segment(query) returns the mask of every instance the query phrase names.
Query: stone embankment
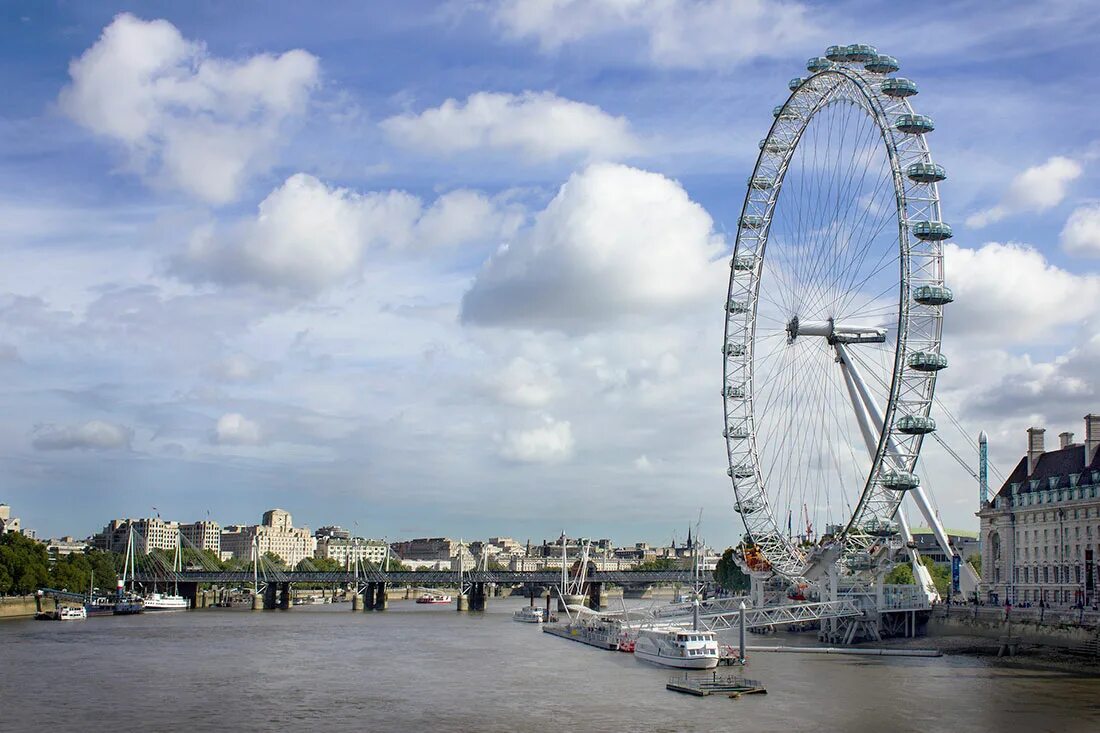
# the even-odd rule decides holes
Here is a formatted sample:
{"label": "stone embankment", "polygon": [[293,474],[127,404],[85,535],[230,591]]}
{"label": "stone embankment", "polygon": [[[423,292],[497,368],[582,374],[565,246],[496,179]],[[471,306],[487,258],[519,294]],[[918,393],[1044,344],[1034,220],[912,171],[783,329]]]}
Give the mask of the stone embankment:
{"label": "stone embankment", "polygon": [[[0,619],[10,618],[33,617],[38,609],[35,595],[27,596],[10,596],[0,598]],[[42,598],[42,610],[54,610],[56,606],[54,600],[49,598]]]}

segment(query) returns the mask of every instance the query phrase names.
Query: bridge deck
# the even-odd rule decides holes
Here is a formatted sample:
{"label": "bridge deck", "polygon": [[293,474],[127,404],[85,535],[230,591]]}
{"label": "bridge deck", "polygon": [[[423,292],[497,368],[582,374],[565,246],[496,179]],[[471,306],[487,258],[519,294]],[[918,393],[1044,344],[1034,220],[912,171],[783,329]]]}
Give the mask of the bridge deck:
{"label": "bridge deck", "polygon": [[[460,576],[454,571],[392,571],[366,570],[357,575],[350,571],[323,572],[315,571],[268,571],[257,578],[262,582],[316,583],[354,583],[359,582],[422,586],[445,585],[457,585]],[[161,573],[138,570],[134,579],[139,583],[190,582],[235,585],[251,584],[256,579],[251,571],[189,571]],[[691,570],[643,570],[639,571],[593,571],[587,578],[587,582],[620,585],[666,583],[692,583]],[[561,571],[527,571],[489,570],[485,571],[468,571],[463,574],[463,581],[478,583],[559,585],[561,580]]]}

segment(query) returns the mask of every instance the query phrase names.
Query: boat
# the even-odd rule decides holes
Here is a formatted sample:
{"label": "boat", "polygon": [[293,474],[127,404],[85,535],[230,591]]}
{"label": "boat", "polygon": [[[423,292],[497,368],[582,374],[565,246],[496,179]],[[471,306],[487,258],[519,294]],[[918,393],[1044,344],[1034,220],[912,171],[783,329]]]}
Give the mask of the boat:
{"label": "boat", "polygon": [[190,606],[188,599],[177,594],[163,594],[155,592],[143,598],[145,611],[177,611],[188,610]]}
{"label": "boat", "polygon": [[421,604],[449,604],[452,600],[451,595],[426,593],[417,598],[416,603]]}
{"label": "boat", "polygon": [[547,623],[542,625],[543,632],[551,634],[607,650],[613,651],[618,649],[621,631],[619,619],[592,614],[591,616],[580,615],[565,623]]}
{"label": "boat", "polygon": [[86,609],[82,606],[62,606],[57,613],[57,619],[62,621],[77,620],[83,620],[87,618]]}
{"label": "boat", "polygon": [[711,669],[718,666],[719,652],[716,632],[710,631],[686,629],[672,626],[643,628],[639,630],[635,639],[634,654],[639,659],[664,666],[689,669]]}
{"label": "boat", "polygon": [[527,606],[515,611],[513,615],[513,620],[518,622],[529,623],[542,623],[546,621],[546,612],[544,608],[532,606]]}
{"label": "boat", "polygon": [[130,615],[144,612],[144,601],[139,597],[127,595],[120,595],[113,599],[106,596],[97,596],[89,598],[84,605],[86,616]]}

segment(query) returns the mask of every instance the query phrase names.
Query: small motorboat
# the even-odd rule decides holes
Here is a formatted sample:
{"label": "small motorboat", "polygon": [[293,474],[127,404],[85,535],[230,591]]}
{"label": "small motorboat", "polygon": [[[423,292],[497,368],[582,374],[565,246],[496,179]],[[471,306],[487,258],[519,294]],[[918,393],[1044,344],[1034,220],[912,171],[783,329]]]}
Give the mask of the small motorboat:
{"label": "small motorboat", "polygon": [[416,603],[421,604],[449,604],[452,600],[451,595],[426,593],[417,598]]}
{"label": "small motorboat", "polygon": [[87,618],[87,613],[84,606],[62,606],[57,613],[57,619],[62,621],[83,620]]}
{"label": "small motorboat", "polygon": [[546,621],[546,610],[540,607],[526,606],[515,611],[513,615],[513,620],[518,622],[529,623],[542,623]]}

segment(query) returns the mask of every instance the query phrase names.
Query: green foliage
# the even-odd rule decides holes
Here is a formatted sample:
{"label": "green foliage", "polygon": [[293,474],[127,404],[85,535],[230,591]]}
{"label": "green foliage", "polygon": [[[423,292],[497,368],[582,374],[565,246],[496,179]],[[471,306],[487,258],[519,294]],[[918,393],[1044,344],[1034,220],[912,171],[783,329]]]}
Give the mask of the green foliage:
{"label": "green foliage", "polygon": [[[936,565],[929,556],[921,557],[922,564],[928,569],[934,585],[941,597],[946,598],[950,595],[951,583],[951,571],[949,567]],[[912,569],[908,563],[899,563],[884,577],[884,582],[888,584],[911,584],[915,583]]]}
{"label": "green foliage", "polygon": [[86,592],[93,584],[100,589],[113,590],[117,587],[118,573],[123,558],[118,554],[94,550],[89,550],[83,553],[74,553],[58,558],[50,573],[50,585],[55,588],[77,592]]}
{"label": "green foliage", "polygon": [[736,592],[747,591],[750,586],[750,578],[737,564],[734,558],[734,550],[731,546],[724,552],[716,565],[714,572],[715,582],[721,587],[727,590]]}
{"label": "green foliage", "polygon": [[29,594],[48,584],[49,580],[48,556],[44,545],[18,533],[6,533],[0,536],[0,594]]}
{"label": "green foliage", "polygon": [[309,558],[301,560],[296,567],[297,570],[309,570],[314,569],[320,572],[337,572],[345,569],[343,564],[332,558]]}
{"label": "green foliage", "polygon": [[268,551],[263,554],[262,559],[267,561],[269,564],[281,569],[287,569],[287,565],[284,559],[279,555],[270,551]]}
{"label": "green foliage", "polygon": [[884,583],[894,585],[910,585],[914,583],[912,569],[908,563],[899,563],[893,567],[889,573],[884,577]]}
{"label": "green foliage", "polygon": [[678,569],[679,565],[675,558],[661,557],[653,560],[641,563],[635,569],[645,571],[657,571]]}
{"label": "green foliage", "polygon": [[971,555],[965,560],[970,563],[979,576],[981,575],[982,565],[982,557],[976,553]]}
{"label": "green foliage", "polygon": [[397,558],[390,557],[386,565],[386,571],[401,571],[410,572],[413,570],[402,563]]}

